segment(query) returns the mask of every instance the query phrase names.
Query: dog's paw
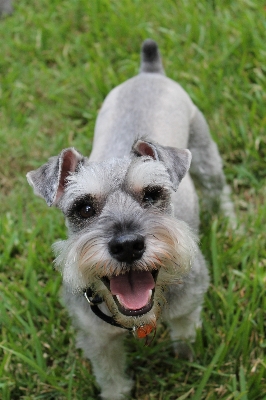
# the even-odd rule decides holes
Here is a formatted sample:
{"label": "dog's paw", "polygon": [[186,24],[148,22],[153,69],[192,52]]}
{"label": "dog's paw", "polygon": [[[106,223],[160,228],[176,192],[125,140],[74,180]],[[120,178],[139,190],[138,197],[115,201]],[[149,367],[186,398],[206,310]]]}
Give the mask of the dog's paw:
{"label": "dog's paw", "polygon": [[192,348],[190,344],[183,341],[179,341],[174,344],[175,355],[178,357],[176,358],[178,358],[189,361],[189,362],[193,362],[194,356]]}
{"label": "dog's paw", "polygon": [[225,185],[220,196],[220,210],[225,217],[228,218],[229,224],[230,227],[234,230],[236,230],[238,224],[237,223],[237,219],[234,208],[234,205],[231,199],[231,189],[229,185]]}
{"label": "dog's paw", "polygon": [[122,383],[122,378],[118,380],[118,383],[121,384],[123,383],[123,386],[117,385],[111,385],[105,389],[101,391],[101,399],[104,400],[126,400],[130,398],[130,394],[133,386],[133,381],[128,379],[123,379]]}

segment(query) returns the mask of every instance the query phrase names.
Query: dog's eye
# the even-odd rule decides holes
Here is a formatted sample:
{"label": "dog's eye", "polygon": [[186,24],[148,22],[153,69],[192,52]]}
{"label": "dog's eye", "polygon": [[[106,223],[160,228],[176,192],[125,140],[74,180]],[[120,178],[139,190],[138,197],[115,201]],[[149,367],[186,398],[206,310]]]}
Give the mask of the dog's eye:
{"label": "dog's eye", "polygon": [[148,205],[153,205],[159,200],[160,200],[162,193],[162,189],[157,187],[148,187],[144,189],[143,198],[143,202]]}
{"label": "dog's eye", "polygon": [[77,210],[77,215],[84,219],[91,218],[95,213],[95,211],[92,205],[93,204],[88,203],[80,206]]}

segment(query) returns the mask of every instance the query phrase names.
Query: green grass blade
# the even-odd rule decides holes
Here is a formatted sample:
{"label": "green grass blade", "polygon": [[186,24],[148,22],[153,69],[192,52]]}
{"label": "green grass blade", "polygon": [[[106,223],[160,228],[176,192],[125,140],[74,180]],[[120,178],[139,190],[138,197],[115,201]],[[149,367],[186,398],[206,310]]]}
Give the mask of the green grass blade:
{"label": "green grass blade", "polygon": [[220,357],[223,352],[225,347],[225,343],[221,343],[221,344],[218,348],[211,362],[207,368],[195,393],[193,397],[193,400],[199,400],[202,398],[202,394],[209,379],[214,369],[216,364],[219,360]]}
{"label": "green grass blade", "polygon": [[65,394],[65,390],[61,388],[61,387],[57,385],[55,379],[51,376],[49,376],[42,368],[41,369],[37,363],[28,357],[21,353],[8,348],[0,344],[0,348],[9,353],[17,357],[27,364],[29,366],[37,373],[40,375],[43,380],[51,385],[60,393]]}

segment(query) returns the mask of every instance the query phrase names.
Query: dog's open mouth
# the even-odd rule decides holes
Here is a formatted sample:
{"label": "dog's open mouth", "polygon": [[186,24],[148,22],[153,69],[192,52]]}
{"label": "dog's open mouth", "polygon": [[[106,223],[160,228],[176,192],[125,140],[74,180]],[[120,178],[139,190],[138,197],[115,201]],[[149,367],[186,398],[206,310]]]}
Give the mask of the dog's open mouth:
{"label": "dog's open mouth", "polygon": [[[148,271],[142,271],[130,270],[130,271],[120,275],[111,277],[108,283],[109,289],[121,313],[127,316],[135,316],[142,315],[150,311],[153,305],[153,297],[155,286],[156,277],[158,272],[152,273]],[[105,279],[105,284],[107,283]]]}

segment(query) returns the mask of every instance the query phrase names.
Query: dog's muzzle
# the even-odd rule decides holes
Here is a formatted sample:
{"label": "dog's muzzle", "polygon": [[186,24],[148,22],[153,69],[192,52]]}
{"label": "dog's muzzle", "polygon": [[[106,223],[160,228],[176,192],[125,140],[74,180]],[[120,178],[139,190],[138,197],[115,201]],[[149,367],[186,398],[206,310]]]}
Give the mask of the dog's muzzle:
{"label": "dog's muzzle", "polygon": [[128,265],[129,269],[125,272],[108,278],[106,277],[102,279],[103,282],[111,293],[118,308],[121,313],[127,316],[137,316],[142,315],[150,311],[153,305],[153,294],[155,286],[155,280],[153,274],[149,271],[144,271],[132,269],[132,264],[141,259],[145,251],[145,241],[144,236],[138,233],[126,232],[115,235],[108,244],[109,253],[113,258],[121,263]]}

